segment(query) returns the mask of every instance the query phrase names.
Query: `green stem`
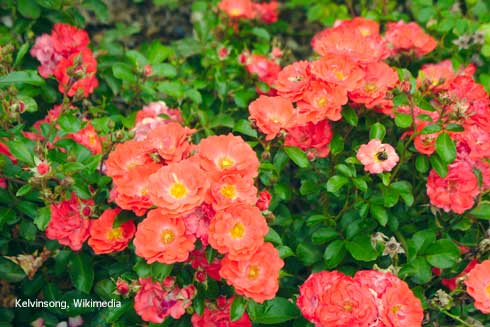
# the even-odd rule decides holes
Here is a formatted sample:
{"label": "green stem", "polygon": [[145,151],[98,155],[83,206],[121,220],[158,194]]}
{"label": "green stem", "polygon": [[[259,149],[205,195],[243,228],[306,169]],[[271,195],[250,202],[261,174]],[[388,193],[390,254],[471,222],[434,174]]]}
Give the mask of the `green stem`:
{"label": "green stem", "polygon": [[470,327],[474,327],[475,326],[463,320],[457,316],[452,314],[449,312],[445,310],[441,310],[442,314],[443,313],[452,319],[459,322],[460,323],[464,326]]}

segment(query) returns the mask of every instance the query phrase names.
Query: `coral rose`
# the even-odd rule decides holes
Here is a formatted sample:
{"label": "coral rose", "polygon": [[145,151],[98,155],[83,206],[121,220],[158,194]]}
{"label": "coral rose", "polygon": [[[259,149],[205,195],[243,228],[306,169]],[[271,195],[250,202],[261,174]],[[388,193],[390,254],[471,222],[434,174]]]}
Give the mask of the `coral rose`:
{"label": "coral rose", "polygon": [[159,169],[156,173],[149,177],[149,195],[154,204],[160,207],[166,214],[177,215],[188,213],[203,203],[207,191],[209,187],[209,182],[205,173],[194,160],[187,159],[176,163],[172,163]]}
{"label": "coral rose", "polygon": [[278,74],[281,69],[280,65],[274,61],[262,55],[253,54],[248,57],[246,67],[247,71],[251,74],[257,75],[258,79],[266,84],[271,85],[276,81]]}
{"label": "coral rose", "polygon": [[475,300],[475,307],[485,314],[490,314],[490,260],[486,260],[481,263],[476,265],[468,274],[467,278],[464,282],[466,286],[468,294]]}
{"label": "coral rose", "polygon": [[299,61],[284,67],[278,74],[278,76],[274,84],[274,86],[277,91],[278,95],[289,99],[295,102],[301,100],[304,92],[308,89],[311,78],[310,69],[310,63],[307,61]]}
{"label": "coral rose", "polygon": [[174,218],[167,215],[166,212],[159,209],[156,209],[149,212],[147,218],[142,221],[138,226],[134,240],[135,251],[137,255],[146,259],[148,263],[159,262],[169,264],[177,262],[183,262],[187,260],[189,256],[189,252],[194,249],[194,245],[195,237],[186,233],[184,221],[181,217]]}
{"label": "coral rose", "polygon": [[90,122],[88,122],[85,127],[77,132],[72,134],[68,134],[66,137],[74,140],[78,143],[84,146],[90,150],[94,155],[102,153],[102,145],[101,140],[94,128]]}
{"label": "coral rose", "polygon": [[237,174],[243,177],[253,178],[258,175],[259,162],[255,152],[241,137],[228,134],[229,135],[212,136],[208,137],[200,142],[198,146],[198,153],[201,167],[215,180],[219,180],[224,175]]}
{"label": "coral rose", "polygon": [[391,145],[387,144],[382,144],[379,139],[373,139],[367,144],[363,144],[359,149],[356,156],[357,158],[364,166],[365,171],[374,174],[378,174],[384,171],[391,171],[398,162],[399,158],[395,150]]}
{"label": "coral rose", "polygon": [[111,177],[116,181],[126,176],[133,168],[154,162],[150,155],[151,149],[146,142],[140,141],[128,141],[116,145],[114,150],[110,153],[105,163],[106,169],[106,174]]}
{"label": "coral rose", "polygon": [[462,214],[473,206],[475,197],[479,194],[478,180],[473,171],[472,165],[465,161],[458,161],[448,166],[448,174],[444,178],[439,176],[433,169],[429,174],[427,182],[427,194],[430,200],[431,204],[448,212],[451,210],[458,214]]}
{"label": "coral rose", "polygon": [[266,140],[271,140],[283,129],[287,129],[293,125],[294,109],[291,101],[285,98],[279,96],[275,97],[270,97],[262,95],[257,99],[255,100],[249,105],[250,119],[253,120],[262,133],[266,134]]}
{"label": "coral rose", "polygon": [[239,203],[243,203],[252,205],[256,203],[257,199],[257,190],[253,183],[253,179],[247,177],[243,177],[239,175],[225,175],[212,184],[209,193],[207,202],[211,203],[215,211],[216,210],[221,210]]}
{"label": "coral rose", "polygon": [[157,152],[167,163],[180,161],[186,157],[190,151],[192,145],[188,142],[189,138],[195,131],[194,129],[190,129],[182,126],[179,123],[173,122],[159,125],[154,129],[149,132],[146,136],[146,140],[152,148],[154,148]]}
{"label": "coral rose", "polygon": [[51,35],[53,43],[54,50],[66,58],[75,53],[78,53],[86,48],[90,42],[88,34],[85,30],[82,30],[68,24],[60,23],[56,23],[53,27]]}
{"label": "coral rose", "polygon": [[257,302],[262,303],[266,300],[274,298],[279,286],[279,271],[284,266],[284,262],[279,256],[278,252],[271,243],[264,243],[250,259],[235,261],[226,256],[221,262],[220,276],[225,279],[228,284],[234,287],[237,293],[250,298]]}
{"label": "coral rose", "polygon": [[[66,59],[62,59],[57,65],[54,71],[54,75],[59,84],[58,90],[62,93],[66,92],[68,96],[74,96],[77,91],[81,90],[84,96],[87,97],[91,94],[98,85],[98,81],[95,76],[97,63],[90,49],[87,48],[78,53],[74,53]],[[67,86],[70,89],[66,90]]]}
{"label": "coral rose", "polygon": [[365,74],[363,70],[353,61],[348,57],[336,55],[326,55],[312,62],[311,67],[311,73],[317,78],[325,82],[335,84],[340,86],[348,91],[351,91],[359,87]]}
{"label": "coral rose", "polygon": [[391,44],[393,53],[402,53],[410,51],[413,51],[416,56],[420,57],[430,52],[436,48],[437,44],[436,40],[424,32],[422,28],[415,22],[406,23],[402,21],[391,23],[386,24],[387,30],[385,34],[385,39]]}
{"label": "coral rose", "polygon": [[215,216],[211,221],[208,232],[209,234],[208,238],[210,245],[222,254],[228,254],[228,258],[232,260],[244,260],[249,258],[263,245],[263,239],[268,232],[268,227],[266,222],[260,211],[257,207],[250,205],[243,205],[239,204],[217,212]]}
{"label": "coral rose", "polygon": [[46,229],[46,235],[48,239],[57,240],[60,244],[68,246],[74,251],[79,251],[89,236],[90,221],[83,212],[90,213],[89,206],[93,206],[94,202],[91,200],[80,200],[73,192],[70,199],[57,203],[51,204],[51,218]]}
{"label": "coral rose", "polygon": [[424,318],[422,306],[420,300],[415,296],[406,283],[400,280],[400,281],[387,289],[381,299],[382,306],[382,310],[380,313],[380,320],[387,327],[420,327]]}
{"label": "coral rose", "polygon": [[134,222],[130,220],[123,223],[117,227],[113,227],[114,222],[121,209],[108,209],[97,219],[91,221],[90,231],[90,237],[87,244],[93,249],[96,254],[101,254],[122,251],[127,247],[129,242],[134,235],[135,231],[135,227]]}
{"label": "coral rose", "polygon": [[221,0],[219,4],[218,3],[218,8],[222,11],[232,19],[253,19],[255,15],[253,4],[251,0]]}
{"label": "coral rose", "polygon": [[330,151],[329,145],[333,135],[328,120],[323,120],[315,124],[310,122],[303,126],[296,126],[287,130],[287,134],[284,145],[289,146],[296,146],[307,152],[307,154],[310,159],[326,157]]}

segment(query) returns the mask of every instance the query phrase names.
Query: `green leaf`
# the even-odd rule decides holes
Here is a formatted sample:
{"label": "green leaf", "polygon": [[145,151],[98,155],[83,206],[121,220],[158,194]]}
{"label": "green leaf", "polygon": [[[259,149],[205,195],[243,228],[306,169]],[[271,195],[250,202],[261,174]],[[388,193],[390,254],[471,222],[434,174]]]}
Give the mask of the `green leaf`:
{"label": "green leaf", "polygon": [[425,173],[429,170],[430,166],[429,163],[429,159],[424,155],[420,155],[416,157],[415,166],[417,171],[421,173]]}
{"label": "green leaf", "polygon": [[430,158],[431,165],[438,175],[443,178],[447,176],[448,172],[448,165],[442,161],[438,154],[432,154]]}
{"label": "green leaf", "polygon": [[133,270],[136,272],[139,277],[143,278],[150,277],[152,272],[152,268],[151,265],[147,264],[142,258],[138,257],[137,256],[135,265],[133,266]]}
{"label": "green leaf", "polygon": [[269,41],[270,39],[270,35],[268,31],[264,28],[258,27],[254,27],[251,32],[259,38],[265,41]]}
{"label": "green leaf", "polygon": [[2,257],[0,257],[0,280],[4,280],[11,283],[15,283],[20,281],[24,279],[26,276],[24,272],[18,265],[11,261]]}
{"label": "green leaf", "polygon": [[283,259],[287,258],[288,257],[293,256],[295,255],[293,251],[290,247],[282,245],[278,245],[280,246],[276,246],[277,251],[278,250],[280,258]]}
{"label": "green leaf", "polygon": [[107,310],[107,314],[105,316],[105,321],[108,323],[113,323],[118,321],[124,314],[132,309],[134,304],[132,300],[124,300],[122,301],[121,302],[121,307],[117,307],[104,309],[105,310]]}
{"label": "green leaf", "polygon": [[413,121],[412,116],[409,114],[403,114],[399,113],[395,115],[395,123],[398,127],[403,128],[407,128],[411,126]]}
{"label": "green leaf", "polygon": [[273,243],[276,245],[282,245],[282,240],[279,234],[273,229],[269,227],[269,230],[267,235],[265,236],[264,241]]}
{"label": "green leaf", "polygon": [[412,275],[414,283],[423,284],[428,283],[432,277],[432,271],[430,266],[427,262],[425,258],[421,257],[418,257],[403,266],[399,273],[400,278],[405,278]]}
{"label": "green leaf", "polygon": [[446,133],[442,133],[437,137],[436,142],[436,151],[444,162],[449,164],[453,162],[455,160],[456,156],[456,148],[455,144],[448,134]]}
{"label": "green leaf", "polygon": [[36,217],[34,219],[34,223],[37,227],[39,230],[44,231],[46,228],[50,220],[51,214],[49,205],[38,209],[38,213]]}
{"label": "green leaf", "polygon": [[395,107],[399,107],[408,104],[408,97],[405,93],[401,93],[397,95],[392,100]]}
{"label": "green leaf", "polygon": [[301,168],[306,168],[310,166],[310,162],[307,157],[305,153],[300,149],[298,147],[290,146],[286,146],[285,145],[284,150],[290,159],[297,165]]}
{"label": "green leaf", "polygon": [[35,226],[32,221],[23,219],[21,222],[18,226],[19,226],[20,236],[24,239],[28,241],[34,241],[36,238],[36,234],[37,230]]}
{"label": "green leaf", "polygon": [[323,257],[325,264],[327,269],[332,269],[338,266],[342,261],[347,253],[344,242],[343,240],[335,240],[327,246],[324,252]]}
{"label": "green leaf", "polygon": [[258,135],[256,130],[252,128],[250,123],[248,120],[242,119],[237,121],[236,120],[233,130],[242,134],[256,138],[257,138]]}
{"label": "green leaf", "polygon": [[151,271],[152,279],[156,281],[161,281],[165,278],[169,276],[173,268],[173,265],[166,264],[157,262],[151,264]]}
{"label": "green leaf", "polygon": [[386,129],[384,125],[380,123],[376,123],[372,125],[370,129],[370,139],[378,139],[382,141],[384,137],[386,134]]}
{"label": "green leaf", "polygon": [[378,221],[381,226],[386,226],[386,225],[388,221],[388,215],[386,210],[384,207],[377,205],[371,205],[370,210],[372,216]]}
{"label": "green leaf", "polygon": [[440,132],[442,129],[440,125],[436,124],[430,124],[426,126],[425,126],[420,133],[421,134],[431,134]]}
{"label": "green leaf", "polygon": [[486,201],[484,202],[480,202],[478,206],[470,211],[469,210],[469,214],[474,216],[480,219],[489,220],[490,220],[490,202]]}
{"label": "green leaf", "polygon": [[39,5],[48,9],[59,9],[61,6],[62,0],[36,0],[36,1]]}
{"label": "green leaf", "polygon": [[346,177],[338,175],[337,175],[330,177],[327,182],[327,190],[328,192],[335,193],[339,191],[343,186],[349,182],[349,179]]}
{"label": "green leaf", "polygon": [[[0,77],[0,87],[9,86],[13,84],[17,84],[21,83],[39,86],[43,85],[46,82],[38,74],[36,70],[27,70],[23,71],[15,71],[8,74]],[[32,1],[30,0],[24,0],[27,1]]]}
{"label": "green leaf", "polygon": [[15,140],[7,142],[7,147],[8,145],[9,149],[13,156],[19,160],[32,166],[34,166],[34,163],[33,150],[28,141]]}
{"label": "green leaf", "polygon": [[121,80],[131,82],[133,83],[137,81],[137,79],[136,75],[133,71],[131,66],[127,64],[120,62],[116,62],[112,67],[113,75],[117,78]]}
{"label": "green leaf", "polygon": [[457,262],[460,257],[460,251],[458,247],[452,240],[446,239],[441,239],[431,244],[424,252],[427,260],[432,266],[444,269],[453,267]]}
{"label": "green leaf", "polygon": [[346,108],[341,111],[342,116],[346,122],[352,126],[357,126],[358,122],[358,118],[355,110],[351,108]]}
{"label": "green leaf", "polygon": [[230,308],[230,320],[232,321],[236,321],[240,319],[243,315],[247,307],[247,302],[244,298],[240,296],[236,296],[233,301]]}
{"label": "green leaf", "polygon": [[297,256],[304,264],[308,266],[313,264],[319,261],[321,257],[321,255],[318,251],[317,247],[307,243],[300,243],[297,248],[296,251]]}
{"label": "green leaf", "polygon": [[172,65],[167,63],[160,63],[152,66],[152,75],[165,77],[172,78],[176,76],[177,76],[177,72],[176,68]]}
{"label": "green leaf", "polygon": [[348,241],[347,240],[345,244],[347,249],[354,259],[359,261],[363,261],[367,262],[375,260],[377,257],[377,253],[373,248],[371,244],[371,238],[367,235],[356,235],[353,240]]}
{"label": "green leaf", "polygon": [[19,66],[23,59],[27,53],[30,47],[30,44],[27,42],[20,47],[18,51],[15,59],[14,66],[15,67]]}
{"label": "green leaf", "polygon": [[339,236],[337,231],[334,228],[330,227],[323,227],[313,232],[312,236],[312,240],[314,244],[322,244],[331,241],[335,239]]}
{"label": "green leaf", "polygon": [[253,301],[250,301],[247,310],[250,318],[254,323],[259,324],[277,324],[281,323],[297,318],[300,314],[299,310],[295,304],[282,297],[275,297],[274,299],[266,301],[264,304],[259,304]]}
{"label": "green leaf", "polygon": [[41,13],[41,9],[37,2],[32,0],[17,0],[17,7],[22,16],[27,17],[25,18],[35,19],[39,18]]}
{"label": "green leaf", "polygon": [[461,125],[452,123],[445,126],[445,130],[453,132],[462,132],[464,131],[464,127]]}
{"label": "green leaf", "polygon": [[201,104],[202,102],[202,96],[200,92],[196,89],[189,89],[184,92],[184,95],[193,101],[193,102],[197,104]]}
{"label": "green leaf", "polygon": [[28,193],[32,190],[32,186],[29,184],[26,184],[21,187],[21,189],[20,187],[16,193],[16,196],[19,197],[24,195]]}
{"label": "green leaf", "polygon": [[78,253],[72,253],[70,258],[70,262],[68,266],[68,271],[73,284],[77,289],[84,293],[89,294],[93,284],[94,280],[94,273],[93,264],[90,256],[85,253],[82,252]]}

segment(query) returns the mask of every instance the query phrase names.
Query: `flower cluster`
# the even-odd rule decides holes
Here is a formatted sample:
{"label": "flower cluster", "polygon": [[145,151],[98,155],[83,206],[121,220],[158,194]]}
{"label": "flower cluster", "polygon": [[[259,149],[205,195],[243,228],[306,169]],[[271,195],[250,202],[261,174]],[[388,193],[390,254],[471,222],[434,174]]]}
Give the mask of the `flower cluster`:
{"label": "flower cluster", "polygon": [[59,84],[59,91],[70,96],[78,94],[88,97],[98,85],[98,81],[95,76],[97,63],[92,52],[88,47],[90,41],[87,32],[70,25],[62,23],[58,23],[54,25],[51,34],[44,34],[38,37],[30,52],[32,56],[37,58],[42,65],[38,68],[39,73],[42,77],[47,78],[54,75]]}
{"label": "flower cluster", "polygon": [[305,318],[314,323],[316,327],[362,327],[366,326],[387,327],[414,327],[422,325],[423,312],[420,300],[416,298],[405,282],[390,274],[371,270],[357,272],[353,278],[336,271],[331,272],[325,271],[312,274],[300,288],[300,295],[297,300],[297,304]]}
{"label": "flower cluster", "polygon": [[[285,131],[287,145],[293,145],[307,151],[311,157],[326,157],[329,152],[329,145],[332,133],[329,121],[337,121],[341,119],[342,106],[349,104],[354,107],[361,106],[391,115],[394,109],[390,91],[398,85],[398,76],[395,70],[382,60],[406,51],[413,50],[418,54],[430,52],[436,46],[427,40],[433,40],[416,25],[400,23],[390,25],[384,38],[380,35],[378,23],[367,19],[358,17],[351,20],[338,22],[333,28],[328,28],[318,33],[312,40],[313,48],[321,57],[313,61],[298,61],[283,68],[277,75],[276,81],[271,83],[277,96],[272,97],[263,95],[249,105],[250,118],[266,136],[266,141],[275,138],[281,131]],[[411,32],[400,45],[394,35],[406,29]],[[422,45],[417,40],[422,37],[425,41]]]}
{"label": "flower cluster", "polygon": [[[448,173],[444,176],[440,176],[434,169],[430,172],[427,182],[427,194],[433,205],[446,211],[452,211],[460,214],[473,207],[476,198],[480,193],[490,189],[490,165],[488,161],[490,154],[490,98],[484,88],[473,79],[474,67],[470,66],[458,71],[453,70],[450,60],[435,64],[428,64],[422,67],[417,80],[417,84],[421,92],[429,92],[434,96],[431,102],[434,111],[428,112],[415,107],[415,115],[425,119],[415,119],[416,130],[421,132],[414,137],[415,148],[422,154],[431,155],[436,151],[436,140],[444,134],[449,135],[456,147],[456,158],[448,167]],[[436,123],[442,127],[436,131],[426,131],[429,126]],[[475,170],[481,173],[481,186]]]}
{"label": "flower cluster", "polygon": [[276,22],[278,19],[278,9],[279,3],[275,0],[270,2],[258,3],[254,2],[250,0],[221,0],[219,4],[218,3],[218,8],[226,14],[230,19],[234,20],[243,19],[248,20],[257,19],[257,20],[268,24]]}
{"label": "flower cluster", "polygon": [[234,298],[225,298],[224,296],[220,296],[216,301],[216,303],[209,302],[205,303],[204,311],[202,315],[194,314],[191,321],[193,326],[194,327],[222,326],[225,327],[251,327],[252,325],[247,313],[245,312],[240,319],[232,322],[230,320],[230,308]]}
{"label": "flower cluster", "polygon": [[[116,146],[105,163],[106,174],[113,178],[112,198],[120,208],[133,211],[138,216],[147,216],[138,225],[134,240],[135,252],[149,263],[157,262],[169,264],[191,260],[193,266],[213,274],[210,264],[201,261],[196,246],[196,239],[205,248],[208,244],[225,257],[220,262],[219,276],[225,279],[239,293],[260,302],[274,297],[278,287],[279,271],[284,264],[275,248],[270,243],[264,243],[264,238],[268,231],[267,223],[256,204],[258,200],[254,180],[258,173],[258,159],[252,148],[240,137],[231,135],[211,136],[201,140],[198,145],[191,144],[190,139],[195,130],[184,127],[177,122],[156,117],[149,117],[154,125],[149,131],[142,133],[146,128],[143,118],[136,124],[136,130],[141,139],[127,141]],[[118,235],[125,235],[120,228]],[[173,117],[180,117],[177,111]],[[148,106],[143,111],[150,111]]]}

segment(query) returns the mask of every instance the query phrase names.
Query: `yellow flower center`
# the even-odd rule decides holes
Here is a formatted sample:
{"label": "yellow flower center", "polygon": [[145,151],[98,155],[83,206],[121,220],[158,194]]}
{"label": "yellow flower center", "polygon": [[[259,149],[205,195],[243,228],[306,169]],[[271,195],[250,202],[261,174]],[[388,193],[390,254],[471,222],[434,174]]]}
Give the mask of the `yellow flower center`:
{"label": "yellow flower center", "polygon": [[344,311],[348,312],[352,312],[353,308],[353,304],[349,301],[345,301],[347,302],[344,302],[343,307]]}
{"label": "yellow flower center", "polygon": [[238,222],[239,223],[235,223],[235,224],[230,231],[230,234],[233,239],[242,239],[245,233],[245,227],[242,223]]}
{"label": "yellow flower center", "polygon": [[391,310],[392,312],[392,313],[396,315],[399,311],[401,308],[401,306],[400,305],[397,305],[393,306]]}
{"label": "yellow flower center", "polygon": [[143,188],[142,190],[141,188],[140,195],[142,196],[146,196],[150,193],[149,192],[148,188]]}
{"label": "yellow flower center", "polygon": [[369,93],[371,93],[377,91],[377,87],[375,83],[367,83],[364,88],[364,92],[365,91]]}
{"label": "yellow flower center", "polygon": [[490,298],[490,284],[489,282],[485,288],[485,292],[488,298]]}
{"label": "yellow flower center", "polygon": [[345,76],[342,71],[336,70],[333,71],[333,72],[336,78],[341,81],[345,80],[346,77]]}
{"label": "yellow flower center", "polygon": [[365,37],[370,35],[371,34],[369,29],[367,28],[360,27],[359,30],[359,31],[361,34],[361,35]]}
{"label": "yellow flower center", "polygon": [[188,191],[184,184],[183,184],[180,182],[176,181],[170,188],[169,191],[170,195],[176,199],[180,199],[186,196],[186,195]]}
{"label": "yellow flower center", "polygon": [[224,157],[219,161],[219,165],[221,168],[222,169],[226,169],[232,167],[234,164],[234,160],[228,157]]}
{"label": "yellow flower center", "polygon": [[249,267],[248,276],[249,279],[254,279],[258,278],[260,271],[259,267],[258,267],[254,265]]}
{"label": "yellow flower center", "polygon": [[321,108],[325,106],[327,103],[327,98],[324,96],[320,97],[317,101],[317,106]]}
{"label": "yellow flower center", "polygon": [[161,242],[165,245],[167,245],[173,242],[175,238],[175,235],[173,231],[169,229],[165,229],[161,234]]}
{"label": "yellow flower center", "polygon": [[123,235],[123,231],[121,227],[116,227],[118,228],[114,228],[108,232],[107,237],[108,240],[112,241],[121,239],[122,235]]}
{"label": "yellow flower center", "polygon": [[230,16],[235,17],[241,15],[242,11],[240,8],[234,8],[229,11],[230,15]]}
{"label": "yellow flower center", "polygon": [[225,185],[221,188],[220,193],[226,198],[231,199],[235,199],[236,197],[236,189],[235,185]]}
{"label": "yellow flower center", "polygon": [[89,140],[89,144],[93,146],[96,145],[96,135],[92,134],[90,134],[88,138]]}
{"label": "yellow flower center", "polygon": [[388,158],[388,153],[383,149],[376,153],[374,157],[376,162],[386,161]]}

